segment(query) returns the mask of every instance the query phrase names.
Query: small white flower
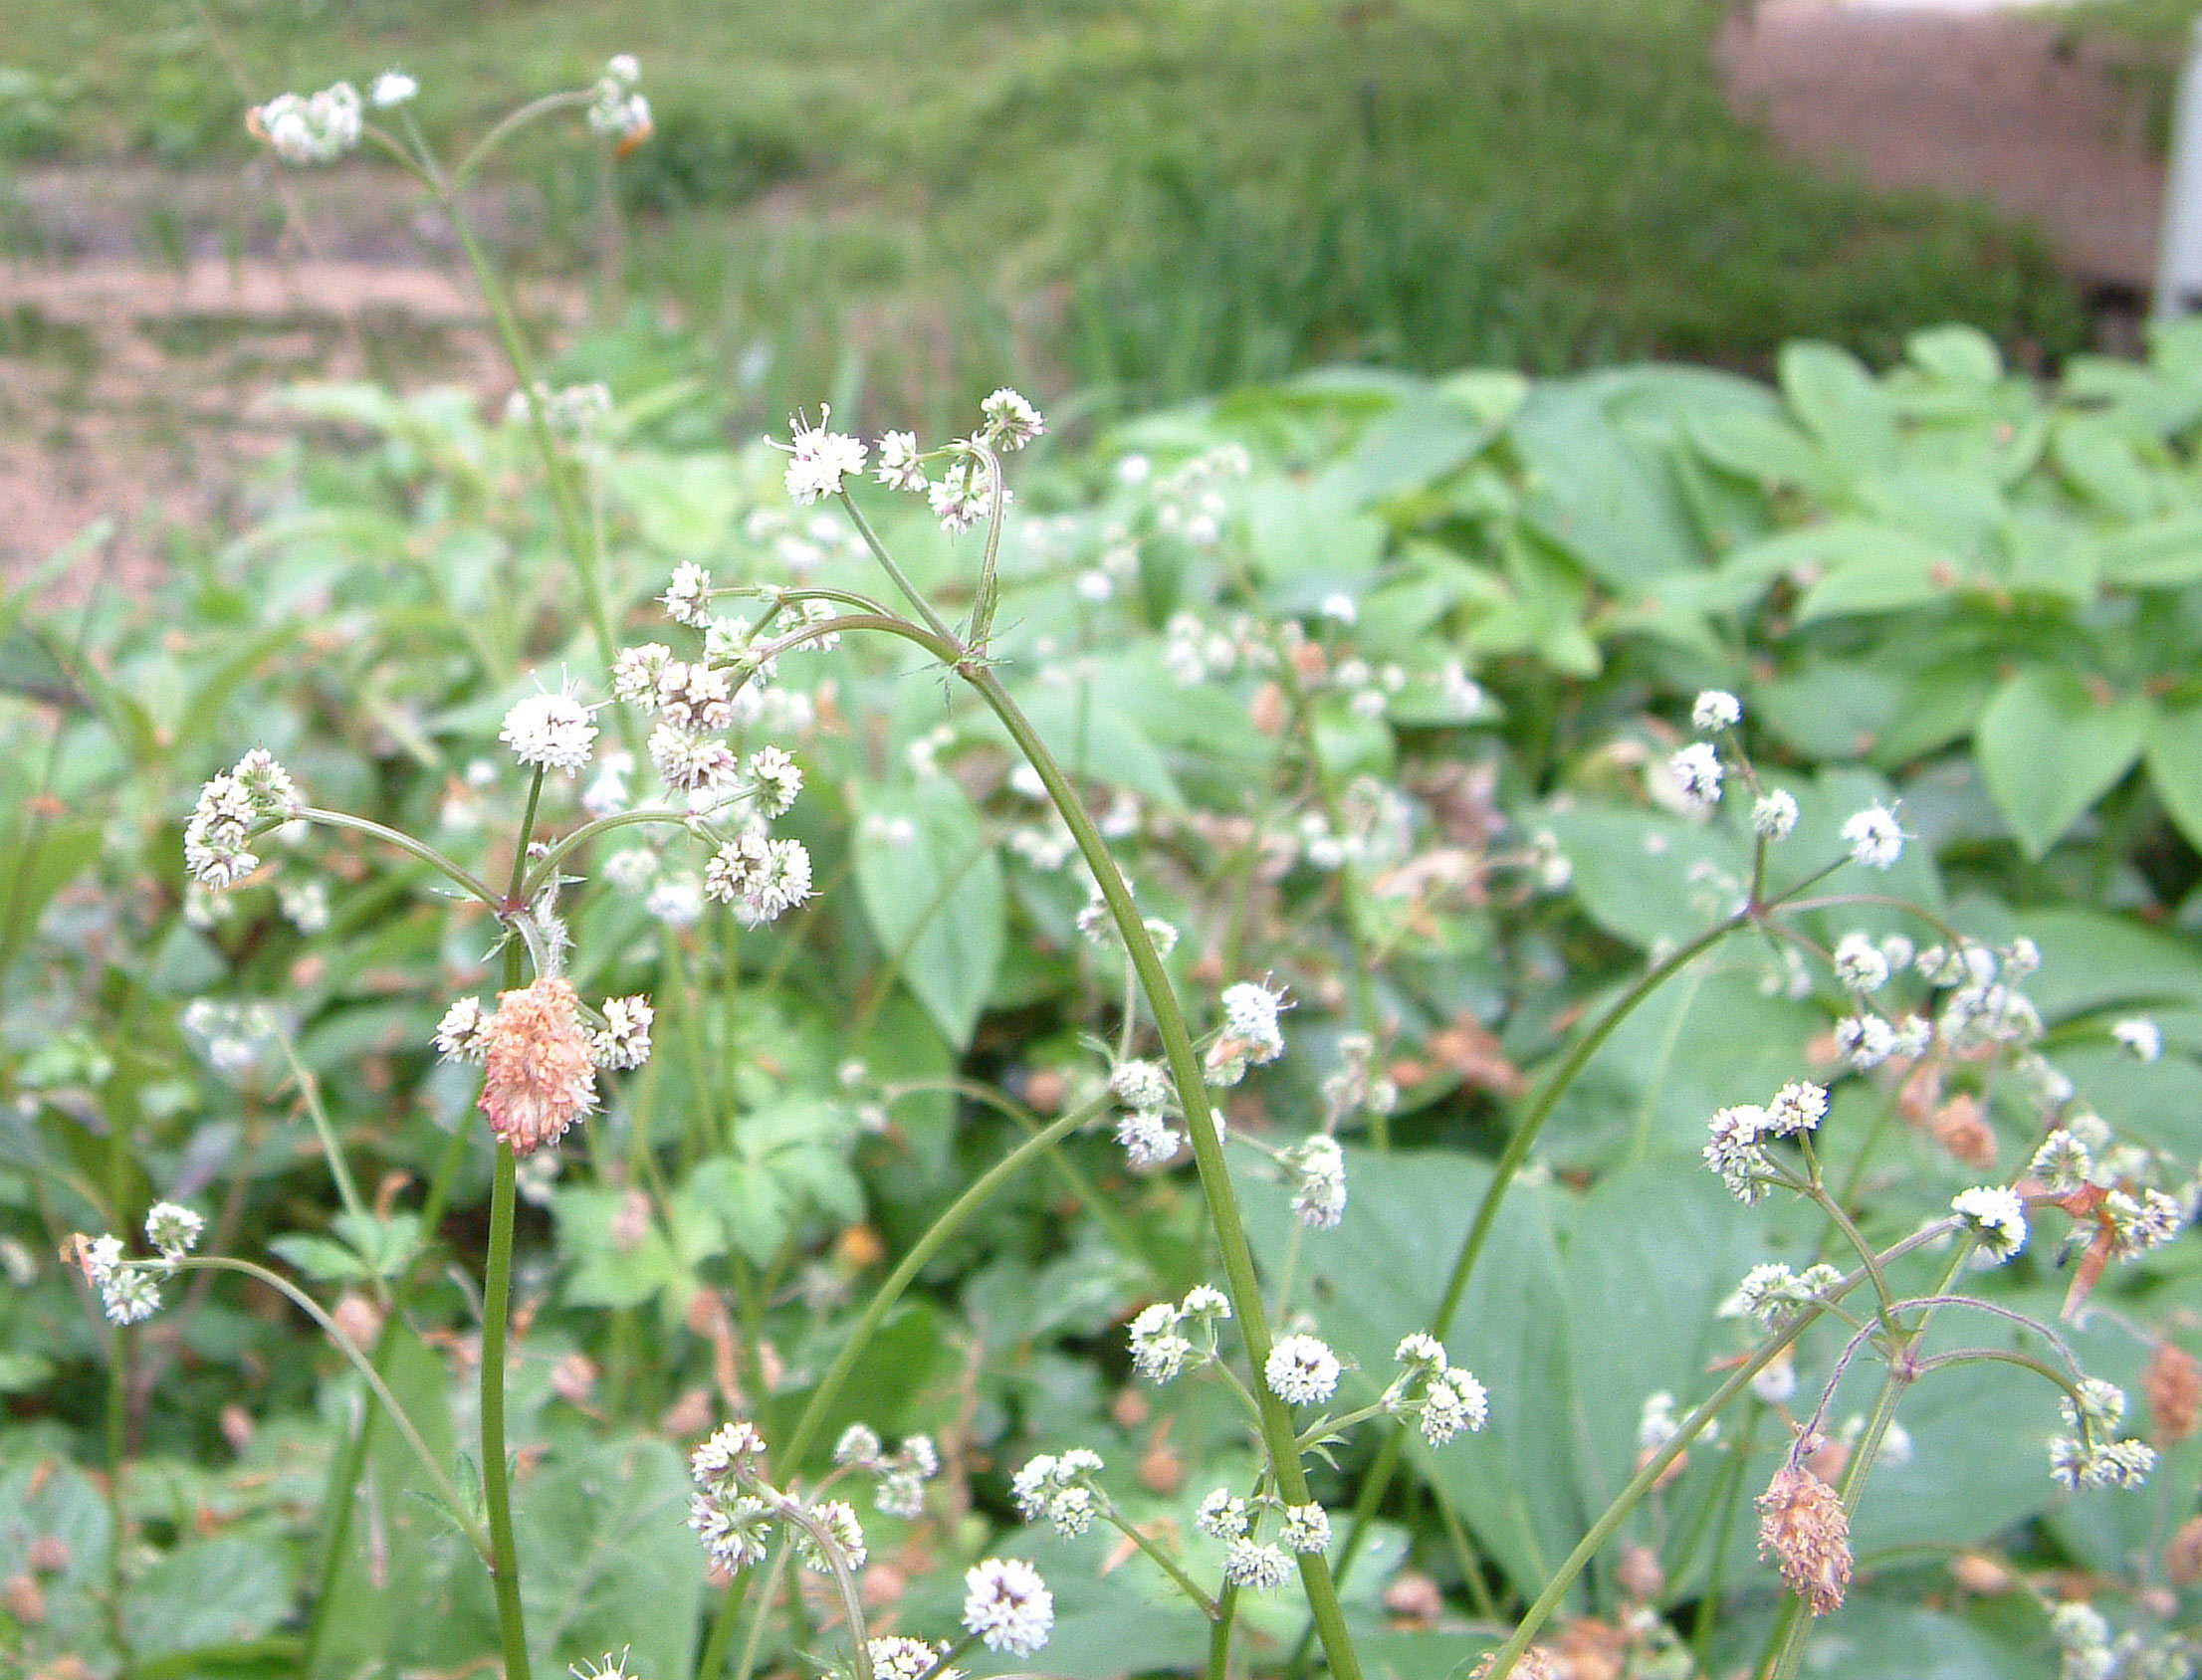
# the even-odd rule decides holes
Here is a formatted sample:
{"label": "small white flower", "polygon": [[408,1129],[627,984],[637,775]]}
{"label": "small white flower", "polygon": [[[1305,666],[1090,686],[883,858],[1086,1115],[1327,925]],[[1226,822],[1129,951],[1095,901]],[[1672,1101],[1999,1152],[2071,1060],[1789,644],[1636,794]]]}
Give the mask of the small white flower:
{"label": "small white flower", "polygon": [[2078,1403],[2069,1395],[2061,1400],[2060,1406],[2068,1427],[2077,1430],[2083,1428],[2083,1420],[2092,1432],[2106,1435],[2115,1429],[2125,1416],[2127,1401],[2124,1392],[2118,1386],[2100,1378],[2083,1376],[2077,1384],[2080,1395]]}
{"label": "small white flower", "polygon": [[1669,760],[1668,768],[1683,795],[1694,804],[1706,807],[1720,800],[1723,769],[1716,748],[1705,742],[1694,742],[1676,751]]}
{"label": "small white flower", "polygon": [[871,1468],[882,1460],[883,1450],[880,1436],[869,1425],[860,1422],[849,1425],[838,1439],[832,1453],[832,1461],[837,1465]]}
{"label": "small white flower", "polygon": [[1750,821],[1756,834],[1771,842],[1780,842],[1793,832],[1799,818],[1799,808],[1795,797],[1785,790],[1776,788],[1765,792],[1754,803]]}
{"label": "small white flower", "polygon": [[710,619],[709,599],[713,586],[712,575],[707,569],[693,562],[684,562],[676,566],[661,600],[671,618],[693,628],[703,629]]}
{"label": "small white flower", "polygon": [[499,738],[511,748],[522,764],[574,773],[587,764],[598,733],[586,709],[568,693],[539,693],[523,699],[507,714]]}
{"label": "small white flower", "polygon": [[1488,1422],[1488,1393],[1481,1381],[1460,1367],[1449,1367],[1432,1375],[1423,1401],[1420,1425],[1426,1441],[1432,1447],[1443,1446],[1463,1430],[1480,1431]]}
{"label": "small white flower", "polygon": [[705,896],[734,907],[738,920],[752,926],[771,921],[809,898],[812,878],[809,855],[801,843],[790,839],[769,839],[754,833],[741,835],[723,844],[707,865],[704,884]]}
{"label": "small white flower", "polygon": [[1037,1571],[1025,1561],[989,1558],[966,1572],[967,1593],[963,1609],[963,1626],[991,1649],[1027,1657],[1045,1646],[1054,1622],[1053,1597]]}
{"label": "small white flower", "polygon": [[754,1473],[753,1461],[761,1458],[766,1450],[766,1442],[754,1425],[746,1421],[735,1421],[722,1426],[691,1452],[690,1459],[692,1477],[706,1493],[723,1494],[732,1490],[742,1476]]}
{"label": "small white flower", "polygon": [[1345,626],[1352,626],[1358,618],[1358,609],[1352,596],[1341,592],[1325,596],[1318,608],[1319,616]]}
{"label": "small white flower", "polygon": [[835,1558],[828,1553],[829,1545],[843,1568],[853,1572],[862,1567],[868,1555],[865,1537],[854,1509],[843,1501],[831,1500],[809,1506],[805,1515],[821,1534],[801,1525],[791,1525],[794,1549],[801,1562],[817,1574],[832,1574]]}
{"label": "small white flower", "polygon": [[196,1211],[173,1202],[156,1202],[149,1210],[145,1223],[146,1237],[165,1259],[174,1261],[194,1249],[204,1230],[205,1220]]}
{"label": "small white flower", "polygon": [[1228,1543],[1222,1571],[1224,1580],[1243,1589],[1258,1591],[1275,1590],[1289,1578],[1292,1569],[1290,1560],[1275,1546],[1240,1538]]}
{"label": "small white flower", "polygon": [[767,1555],[771,1531],[771,1509],[762,1498],[748,1494],[719,1497],[699,1492],[691,1497],[689,1524],[697,1533],[713,1566],[730,1575],[761,1563]]}
{"label": "small white flower", "polygon": [[759,811],[768,818],[776,818],[791,810],[804,784],[801,769],[787,752],[776,746],[767,745],[753,754],[747,766]]}
{"label": "small white flower", "polygon": [[1239,982],[1224,989],[1220,999],[1225,1015],[1225,1036],[1243,1046],[1248,1060],[1258,1064],[1273,1061],[1283,1053],[1284,1045],[1279,1024],[1279,1013],[1286,1006],[1283,993],[1259,982]]}
{"label": "small white flower", "polygon": [[1852,860],[1861,866],[1880,870],[1890,869],[1900,856],[1905,836],[1892,812],[1876,803],[1852,815],[1843,825],[1840,836],[1849,848]]}
{"label": "small white flower", "polygon": [[876,481],[884,486],[907,493],[924,494],[930,487],[913,432],[889,431],[880,438],[878,464],[875,471]]}
{"label": "small white flower", "polygon": [[603,1029],[589,1032],[591,1057],[597,1065],[617,1070],[630,1070],[640,1067],[648,1060],[652,1048],[651,1031],[654,1021],[654,1007],[647,996],[637,995],[607,998],[602,1009],[606,1024]]}
{"label": "small white flower", "polygon": [[1786,1137],[1816,1129],[1828,1114],[1829,1098],[1825,1087],[1806,1081],[1793,1081],[1781,1087],[1765,1111],[1764,1131],[1769,1136]]}
{"label": "small white flower", "polygon": [[351,84],[339,82],[309,97],[286,92],[248,113],[247,126],[286,162],[299,166],[330,163],[358,144],[362,131],[362,101]]}
{"label": "small white flower", "polygon": [[1395,1361],[1403,1365],[1439,1373],[1448,1367],[1448,1357],[1441,1343],[1429,1333],[1417,1332],[1404,1337],[1395,1350]]}
{"label": "small white flower", "polygon": [[148,1320],[162,1304],[158,1283],[147,1269],[137,1266],[126,1266],[116,1270],[101,1287],[105,1315],[117,1326],[126,1326]]}
{"label": "small white flower", "polygon": [[2041,1181],[2045,1189],[2053,1195],[2070,1195],[2087,1184],[2093,1169],[2093,1160],[2086,1145],[2069,1130],[2060,1128],[2047,1135],[2028,1166],[2028,1174]]}
{"label": "small white flower", "polygon": [[1317,1134],[1288,1154],[1287,1159],[1296,1168],[1300,1178],[1290,1205],[1305,1225],[1319,1229],[1335,1228],[1341,1221],[1348,1194],[1343,1153],[1333,1138]]}
{"label": "small white flower", "polygon": [[2028,1233],[2024,1203],[2014,1191],[2002,1186],[1981,1186],[1960,1191],[1952,1200],[1951,1206],[1978,1239],[1977,1255],[1982,1264],[1993,1265],[2007,1260],[2024,1248]]}
{"label": "small white flower", "polygon": [[1710,734],[1735,727],[1741,721],[1741,704],[1733,694],[1718,690],[1705,690],[1697,696],[1692,709],[1692,727],[1700,734]]}
{"label": "small white flower", "polygon": [[1230,1494],[1226,1488],[1216,1488],[1204,1498],[1196,1516],[1196,1527],[1203,1533],[1218,1540],[1234,1540],[1244,1537],[1248,1530],[1248,1516],[1245,1501]]}
{"label": "small white flower", "polygon": [[1833,951],[1833,964],[1840,983],[1850,992],[1866,994],[1877,991],[1888,980],[1889,964],[1878,946],[1866,934],[1854,932],[1844,936]]}
{"label": "small white flower", "polygon": [[982,405],[983,427],[980,435],[982,440],[999,452],[1015,452],[1044,432],[1044,422],[1037,410],[1015,390],[1003,387],[992,392]]}
{"label": "small white flower", "polygon": [[1110,1083],[1112,1094],[1128,1107],[1137,1110],[1161,1111],[1167,1108],[1172,1093],[1167,1071],[1156,1062],[1143,1060],[1125,1060],[1112,1069]]}
{"label": "small white flower", "polygon": [[1313,1336],[1297,1334],[1280,1338],[1273,1346],[1263,1367],[1264,1380],[1272,1392],[1289,1404],[1314,1404],[1328,1400],[1335,1390],[1342,1370],[1339,1362],[1328,1346]]}
{"label": "small white flower", "polygon": [[1183,1135],[1169,1125],[1165,1112],[1160,1109],[1134,1108],[1119,1114],[1116,1127],[1116,1139],[1125,1150],[1129,1163],[1136,1167],[1158,1165],[1175,1157],[1183,1142]]}
{"label": "small white flower", "polygon": [[2143,1190],[2137,1198],[2121,1190],[2108,1191],[2101,1210],[2110,1224],[2116,1256],[2125,1260],[2171,1241],[2187,1221],[2187,1209],[2180,1201],[2153,1188]]}
{"label": "small white flower", "polygon": [[369,103],[377,108],[389,108],[411,101],[418,92],[418,83],[411,75],[392,69],[380,73],[370,86]]}
{"label": "small white flower", "polygon": [[1159,1384],[1170,1382],[1178,1374],[1194,1352],[1193,1344],[1177,1332],[1178,1310],[1172,1303],[1160,1302],[1143,1309],[1129,1325],[1129,1340],[1133,1365],[1138,1373]]}
{"label": "small white flower", "polygon": [[2144,1016],[2119,1021],[2112,1026],[2111,1035],[2116,1042],[2139,1061],[2149,1063],[2158,1060],[2162,1053],[2163,1039],[2161,1029],[2155,1021]]}
{"label": "small white flower", "polygon": [[883,1636],[870,1639],[867,1645],[875,1680],[960,1680],[959,1671],[938,1669],[948,1647],[905,1636]]}
{"label": "small white flower", "polygon": [[868,451],[865,445],[853,436],[827,431],[831,406],[821,405],[819,424],[813,427],[801,413],[789,416],[794,438],[783,480],[788,496],[799,505],[807,505],[841,492],[845,478],[862,476]]}
{"label": "small white flower", "polygon": [[1844,1017],[1836,1023],[1835,1036],[1838,1047],[1856,1069],[1867,1072],[1887,1060],[1896,1050],[1896,1031],[1887,1021],[1876,1015]]}
{"label": "small white flower", "polygon": [[1763,1147],[1769,1122],[1768,1111],[1755,1105],[1736,1105],[1717,1110],[1708,1124],[1709,1140],[1702,1153],[1707,1165],[1721,1174],[1731,1194],[1743,1202],[1753,1202],[1766,1192],[1765,1176],[1772,1168]]}
{"label": "small white flower", "polygon": [[481,1061],[487,1050],[486,1018],[478,998],[469,996],[457,999],[448,1008],[435,1030],[432,1042],[441,1059],[448,1062]]}

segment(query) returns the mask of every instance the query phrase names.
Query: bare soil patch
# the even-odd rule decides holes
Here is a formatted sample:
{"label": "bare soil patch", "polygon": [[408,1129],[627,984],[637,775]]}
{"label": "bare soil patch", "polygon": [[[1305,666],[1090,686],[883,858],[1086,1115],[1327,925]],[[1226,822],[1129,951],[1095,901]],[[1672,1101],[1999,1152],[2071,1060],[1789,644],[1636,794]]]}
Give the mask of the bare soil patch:
{"label": "bare soil patch", "polygon": [[2008,215],[2038,225],[2080,279],[2101,286],[2139,290],[2149,284],[2164,172],[2142,141],[2138,110],[2098,61],[2067,47],[2055,22],[1974,7],[1846,4],[1843,0],[1770,0],[1733,21],[1718,47],[1731,98],[1790,153],[1824,167],[1854,171],[1878,189],[1923,189],[1979,196]]}

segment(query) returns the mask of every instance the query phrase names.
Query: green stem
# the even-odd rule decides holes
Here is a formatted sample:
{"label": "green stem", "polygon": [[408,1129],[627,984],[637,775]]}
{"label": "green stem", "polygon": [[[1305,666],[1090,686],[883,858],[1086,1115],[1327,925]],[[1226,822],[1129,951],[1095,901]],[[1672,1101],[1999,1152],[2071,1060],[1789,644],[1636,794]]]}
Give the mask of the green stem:
{"label": "green stem", "polygon": [[956,650],[950,662],[963,657],[963,650],[954,633],[888,552],[848,491],[839,492],[839,498],[871,553],[905,597],[913,604],[926,626],[941,643]]}
{"label": "green stem", "polygon": [[479,1551],[486,1551],[480,1528],[473,1523],[454,1484],[370,1360],[318,1303],[288,1279],[256,1263],[227,1256],[186,1257],[172,1263],[180,1270],[225,1270],[249,1277],[277,1291],[306,1314],[360,1374],[429,1475],[453,1517]]}
{"label": "green stem", "polygon": [[1232,1636],[1239,1591],[1235,1584],[1225,1584],[1220,1592],[1211,1630],[1207,1680],[1227,1680]]}
{"label": "green stem", "polygon": [[[1235,1316],[1252,1370],[1260,1374],[1270,1354],[1271,1337],[1255,1269],[1199,1058],[1173,987],[1139,912],[1105,842],[1039,735],[990,670],[964,662],[958,668],[989,705],[1041,778],[1091,870],[1138,970],[1179,1092]],[[1327,1560],[1320,1554],[1302,1554],[1296,1562],[1335,1680],[1360,1680],[1360,1668]],[[1293,1506],[1311,1501],[1290,1412],[1264,1382],[1256,1393],[1264,1441],[1281,1498]]]}
{"label": "green stem", "polygon": [[1220,1612],[1217,1602],[1210,1597],[1191,1577],[1152,1541],[1123,1519],[1111,1506],[1104,1509],[1104,1518],[1162,1570],[1203,1614],[1211,1621],[1218,1619]]}
{"label": "green stem", "polygon": [[[1536,1095],[1502,1153],[1451,1269],[1431,1322],[1431,1333],[1441,1342],[1446,1338],[1505,1195],[1562,1095],[1620,1024],[1670,976],[1752,919],[1748,909],[1718,923],[1647,971],[1579,1038]],[[1355,1504],[1351,1525],[1340,1554],[1338,1574],[1342,1580],[1357,1557],[1404,1450],[1404,1430],[1396,1430],[1384,1445]]]}
{"label": "green stem", "polygon": [[530,1666],[520,1589],[519,1565],[511,1518],[510,1478],[505,1429],[504,1382],[514,1225],[517,1159],[510,1142],[498,1141],[490,1220],[490,1238],[484,1290],[480,1407],[482,1466],[492,1553],[490,1557],[507,1680],[529,1680]]}
{"label": "green stem", "polygon": [[[792,1471],[813,1444],[829,1409],[887,1315],[927,1265],[972,1215],[1024,1167],[1088,1122],[1107,1105],[1098,1102],[1067,1114],[1018,1146],[972,1183],[933,1223],[887,1277],[860,1316],[799,1416],[780,1461]],[[738,1576],[728,1587],[697,1670],[699,1680],[715,1680],[724,1673],[727,1651],[741,1604],[745,1577]]]}
{"label": "green stem", "polygon": [[316,807],[301,807],[277,821],[255,830],[255,834],[294,820],[365,834],[427,863],[492,910],[502,910],[501,902],[487,885],[429,845],[399,831],[368,819]]}

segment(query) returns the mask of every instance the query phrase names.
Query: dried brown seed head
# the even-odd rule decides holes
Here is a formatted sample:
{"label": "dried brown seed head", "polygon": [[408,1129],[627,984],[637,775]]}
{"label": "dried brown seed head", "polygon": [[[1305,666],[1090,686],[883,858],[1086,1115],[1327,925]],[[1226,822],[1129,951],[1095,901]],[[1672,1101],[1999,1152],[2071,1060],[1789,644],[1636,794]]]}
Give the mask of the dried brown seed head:
{"label": "dried brown seed head", "polygon": [[479,1104],[496,1135],[524,1156],[556,1140],[596,1102],[593,1065],[572,986],[560,977],[544,977],[526,987],[500,993],[498,1008],[485,1025],[484,1088]]}
{"label": "dried brown seed head", "polygon": [[2180,1347],[2168,1341],[2159,1342],[2144,1370],[2141,1383],[2156,1445],[2165,1449],[2193,1435],[2202,1416],[2202,1366]]}
{"label": "dried brown seed head", "polygon": [[1762,1515],[1760,1554],[1776,1562],[1785,1581],[1817,1617],[1841,1606],[1853,1572],[1846,1513],[1833,1487],[1805,1469],[1784,1465],[1755,1504]]}

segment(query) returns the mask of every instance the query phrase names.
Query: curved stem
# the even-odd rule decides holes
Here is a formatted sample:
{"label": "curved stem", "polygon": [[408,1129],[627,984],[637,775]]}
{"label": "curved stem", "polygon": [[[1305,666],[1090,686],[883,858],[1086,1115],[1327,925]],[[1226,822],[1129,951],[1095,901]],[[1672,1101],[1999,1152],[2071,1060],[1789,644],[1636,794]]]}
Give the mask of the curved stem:
{"label": "curved stem", "polygon": [[[916,1242],[872,1297],[799,1416],[780,1462],[794,1467],[813,1444],[828,1410],[887,1315],[929,1262],[973,1214],[1016,1173],[1102,1111],[1105,1100],[1069,1113],[1026,1140],[973,1182]],[[697,1669],[698,1680],[717,1680],[722,1673],[747,1577],[739,1576],[729,1585]]]}
{"label": "curved stem", "polygon": [[593,92],[568,90],[539,98],[515,109],[487,130],[451,171],[447,187],[454,192],[463,187],[474,172],[504,140],[531,121],[559,109],[585,107],[593,99]]}
{"label": "curved stem", "polygon": [[687,828],[697,820],[697,812],[666,807],[646,807],[616,813],[595,819],[550,845],[534,870],[526,875],[522,888],[514,893],[517,903],[531,903],[553,878],[558,865],[575,850],[609,832],[625,826],[654,823]]}
{"label": "curved stem", "polygon": [[[1542,1086],[1509,1139],[1456,1256],[1431,1323],[1431,1333],[1442,1342],[1448,1334],[1505,1195],[1562,1095],[1620,1024],[1670,976],[1752,919],[1748,909],[1718,923],[1647,971],[1581,1036]],[[1404,1430],[1395,1430],[1378,1454],[1355,1505],[1351,1525],[1340,1554],[1338,1574],[1342,1580],[1357,1557],[1405,1449]]]}
{"label": "curved stem", "polygon": [[173,1263],[178,1269],[231,1271],[254,1279],[276,1290],[306,1314],[360,1374],[433,1481],[455,1521],[461,1525],[478,1552],[488,1555],[484,1535],[470,1517],[456,1487],[370,1360],[318,1303],[284,1276],[250,1261],[222,1256],[185,1257]]}
{"label": "curved stem", "polygon": [[1104,1506],[1103,1518],[1117,1529],[1162,1570],[1208,1619],[1214,1621],[1220,1616],[1219,1606],[1172,1560],[1151,1540],[1123,1518],[1112,1506]]}
{"label": "curved stem", "polygon": [[964,651],[953,631],[903,571],[884,546],[848,491],[844,488],[839,494],[839,498],[871,553],[897,587],[916,609],[928,628],[944,643],[957,648],[959,658]]}
{"label": "curved stem", "polygon": [[1225,1584],[1221,1589],[1211,1631],[1207,1680],[1227,1680],[1230,1650],[1239,1590],[1235,1584]]}
{"label": "curved stem", "polygon": [[[1166,1052],[1194,1148],[1201,1184],[1210,1211],[1236,1320],[1251,1367],[1260,1373],[1270,1353],[1271,1338],[1257,1277],[1199,1058],[1171,981],[1115,861],[1076,793],[1037,733],[990,670],[965,663],[959,669],[990,706],[1038,774],[1080,849],[1137,967]],[[1296,1562],[1335,1680],[1360,1680],[1360,1668],[1326,1557],[1304,1553]],[[1287,1504],[1308,1504],[1310,1497],[1289,1411],[1264,1382],[1256,1393],[1263,1439],[1280,1495]]]}
{"label": "curved stem", "polygon": [[317,807],[300,807],[269,827],[295,820],[365,834],[427,863],[492,910],[501,912],[504,906],[489,887],[472,874],[423,842],[372,820]]}

